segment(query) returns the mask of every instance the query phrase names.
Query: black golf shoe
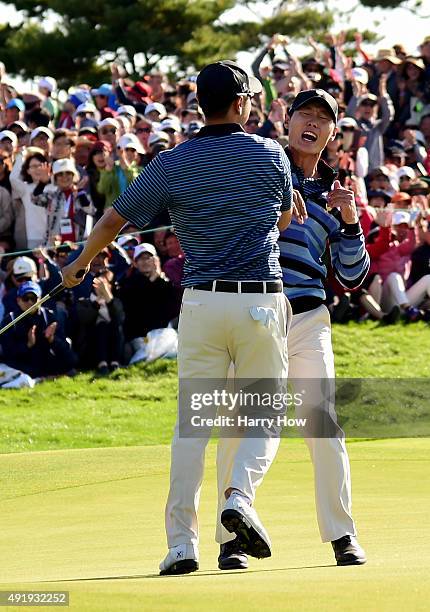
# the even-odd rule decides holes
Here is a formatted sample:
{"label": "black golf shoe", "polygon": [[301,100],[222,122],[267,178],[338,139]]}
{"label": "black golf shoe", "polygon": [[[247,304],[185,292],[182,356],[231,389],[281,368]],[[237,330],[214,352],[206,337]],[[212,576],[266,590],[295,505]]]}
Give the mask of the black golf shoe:
{"label": "black golf shoe", "polygon": [[366,563],[366,556],[364,551],[360,546],[354,536],[346,535],[341,538],[331,542],[335,555],[336,561],[338,566],[359,565]]}
{"label": "black golf shoe", "polygon": [[218,565],[219,569],[223,570],[248,569],[248,557],[242,549],[238,537],[220,546],[220,553],[218,559]]}

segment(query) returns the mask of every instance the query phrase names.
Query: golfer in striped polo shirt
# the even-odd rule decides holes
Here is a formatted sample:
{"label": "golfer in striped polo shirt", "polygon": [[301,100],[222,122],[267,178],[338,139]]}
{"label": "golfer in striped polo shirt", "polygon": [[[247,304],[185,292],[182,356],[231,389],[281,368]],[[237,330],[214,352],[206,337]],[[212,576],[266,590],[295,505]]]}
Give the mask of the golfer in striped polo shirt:
{"label": "golfer in striped polo shirt", "polygon": [[[102,248],[113,240],[127,220],[142,228],[167,207],[186,257],[183,284],[185,288],[179,326],[178,367],[179,379],[226,379],[230,361],[235,363],[236,378],[285,380],[287,376],[286,332],[288,307],[283,292],[278,242],[279,232],[287,227],[290,221],[293,196],[289,160],[282,148],[274,141],[245,133],[243,126],[249,117],[252,95],[261,91],[261,84],[232,62],[224,61],[209,65],[197,77],[197,95],[206,118],[206,124],[195,138],[157,156],[117,200],[96,225],[79,257],[63,271],[64,284],[69,288],[81,281],[76,276],[81,269],[87,270],[92,259]],[[177,424],[172,445],[170,489],[166,510],[166,527],[169,552],[160,566],[161,574],[187,573],[198,569],[198,532],[197,513],[207,437],[182,437]],[[248,554],[258,557],[271,556],[270,540],[252,505],[257,487],[272,463],[279,444],[279,437],[242,438],[224,494],[225,504],[221,519],[226,529],[235,533]]]}
{"label": "golfer in striped polo shirt", "polygon": [[[352,565],[366,563],[365,553],[356,540],[356,529],[351,513],[351,479],[349,462],[343,432],[331,426],[335,416],[332,398],[335,374],[329,311],[324,304],[325,298],[324,283],[327,273],[325,262],[329,259],[335,276],[344,287],[351,289],[359,287],[369,270],[369,261],[352,191],[342,187],[336,179],[336,172],[321,159],[321,154],[330,139],[335,139],[338,108],[336,100],[322,89],[300,91],[290,108],[288,121],[289,145],[286,151],[291,162],[293,186],[305,200],[307,216],[303,224],[294,219],[286,230],[282,232],[279,241],[285,294],[291,303],[293,314],[288,336],[289,378],[295,390],[306,389],[301,406],[296,404],[296,417],[312,419],[314,406],[323,406],[329,417],[322,422],[329,428],[329,435],[319,427],[313,434],[304,436],[314,465],[315,495],[319,528],[323,542],[331,542],[338,565]],[[221,544],[219,563],[220,569],[242,569],[248,566],[246,553],[218,523],[217,539]],[[233,439],[221,439],[219,445],[219,486],[221,500],[223,484],[228,478],[229,462],[233,461],[235,451]],[[328,390],[326,403],[322,403],[321,389]]]}

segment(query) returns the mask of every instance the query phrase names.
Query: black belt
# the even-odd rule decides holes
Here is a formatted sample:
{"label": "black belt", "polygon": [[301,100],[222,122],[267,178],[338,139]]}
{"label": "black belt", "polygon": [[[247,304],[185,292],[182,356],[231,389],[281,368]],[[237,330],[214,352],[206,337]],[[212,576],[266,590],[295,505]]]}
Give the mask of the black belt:
{"label": "black belt", "polygon": [[281,293],[283,290],[283,284],[281,280],[277,281],[237,281],[217,280],[211,283],[211,281],[193,286],[192,289],[197,290],[236,293]]}

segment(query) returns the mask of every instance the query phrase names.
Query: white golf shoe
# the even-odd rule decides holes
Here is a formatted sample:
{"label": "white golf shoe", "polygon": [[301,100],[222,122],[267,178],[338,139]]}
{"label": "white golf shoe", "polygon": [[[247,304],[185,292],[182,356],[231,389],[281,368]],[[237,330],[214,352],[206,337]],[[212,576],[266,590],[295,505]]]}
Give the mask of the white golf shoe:
{"label": "white golf shoe", "polygon": [[256,511],[251,507],[245,498],[237,494],[233,493],[227,500],[221,515],[221,522],[228,532],[236,534],[242,551],[256,558],[266,558],[271,556],[271,544],[269,536],[261,522]]}
{"label": "white golf shoe", "polygon": [[165,559],[159,564],[160,575],[172,575],[187,574],[197,570],[199,566],[198,562],[199,556],[197,545],[191,544],[181,544],[170,549]]}

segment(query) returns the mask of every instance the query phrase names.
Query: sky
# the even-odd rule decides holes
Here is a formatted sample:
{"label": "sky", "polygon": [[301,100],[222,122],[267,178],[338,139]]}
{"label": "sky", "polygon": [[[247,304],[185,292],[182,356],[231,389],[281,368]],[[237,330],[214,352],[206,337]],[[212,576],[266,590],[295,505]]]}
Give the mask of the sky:
{"label": "sky", "polygon": [[[377,48],[388,48],[397,43],[403,44],[411,55],[418,53],[418,46],[425,36],[430,35],[430,5],[426,12],[428,13],[427,18],[420,18],[403,8],[385,10],[381,9],[372,9],[360,6],[353,14],[343,18],[337,17],[334,31],[338,32],[345,28],[356,27],[358,31],[368,29],[373,31],[383,38],[375,47],[371,45],[365,45],[365,50],[375,54]],[[255,14],[263,16],[270,16],[273,10],[274,2],[270,1],[255,3],[255,12],[251,13],[243,6],[234,8],[226,13],[223,19],[229,22],[236,22],[242,19],[258,19]],[[2,22],[9,22],[13,25],[21,21],[19,14],[9,5],[3,5],[0,1],[0,13]],[[254,56],[247,52],[238,54],[238,60],[245,68],[249,69]],[[335,12],[345,8],[345,0],[329,0],[330,8]],[[292,52],[298,55],[307,53],[310,49],[294,43],[291,47]],[[50,22],[48,18],[48,27]]]}

